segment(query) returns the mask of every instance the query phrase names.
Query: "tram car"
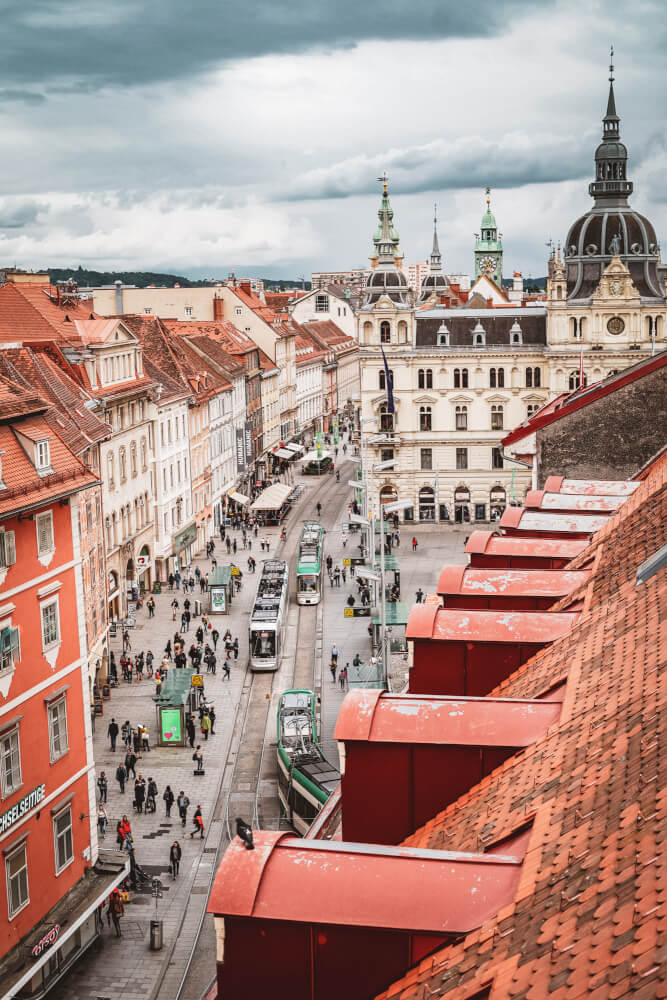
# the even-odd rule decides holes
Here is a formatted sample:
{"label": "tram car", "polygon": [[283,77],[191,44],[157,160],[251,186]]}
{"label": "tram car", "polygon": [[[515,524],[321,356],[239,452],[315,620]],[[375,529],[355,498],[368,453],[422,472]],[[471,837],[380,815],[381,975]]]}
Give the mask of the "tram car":
{"label": "tram car", "polygon": [[324,553],[324,539],[325,529],[317,522],[305,522],[300,537],[297,556],[296,585],[296,591],[297,603],[304,605],[315,605],[320,602],[322,589],[322,573]]}
{"label": "tram car", "polygon": [[286,562],[279,560],[266,560],[263,565],[249,622],[249,664],[252,671],[274,671],[279,668],[283,650],[288,609],[289,570]]}
{"label": "tram car", "polygon": [[314,820],[340,782],[340,772],[325,759],[318,738],[315,705],[315,697],[312,691],[304,689],[289,689],[280,696],[277,719],[277,747],[279,794],[282,809],[288,821],[299,834],[305,835]]}

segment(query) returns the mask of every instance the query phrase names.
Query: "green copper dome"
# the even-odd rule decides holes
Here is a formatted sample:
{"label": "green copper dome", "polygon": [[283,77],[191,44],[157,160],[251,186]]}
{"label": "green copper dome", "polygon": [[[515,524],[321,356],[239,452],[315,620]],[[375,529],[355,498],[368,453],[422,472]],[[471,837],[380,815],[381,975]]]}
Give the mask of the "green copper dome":
{"label": "green copper dome", "polygon": [[485,213],[482,218],[481,227],[483,229],[497,229],[497,225],[495,217],[493,213],[490,209],[490,206]]}

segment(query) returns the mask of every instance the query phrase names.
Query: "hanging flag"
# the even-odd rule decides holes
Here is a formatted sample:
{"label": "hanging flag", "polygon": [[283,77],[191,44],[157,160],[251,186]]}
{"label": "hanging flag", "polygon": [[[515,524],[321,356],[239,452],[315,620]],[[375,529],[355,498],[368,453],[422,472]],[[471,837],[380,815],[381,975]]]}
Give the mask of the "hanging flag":
{"label": "hanging flag", "polygon": [[393,376],[389,369],[384,350],[381,346],[381,349],[384,365],[386,381],[387,401],[387,412],[394,415],[395,411],[393,393]]}

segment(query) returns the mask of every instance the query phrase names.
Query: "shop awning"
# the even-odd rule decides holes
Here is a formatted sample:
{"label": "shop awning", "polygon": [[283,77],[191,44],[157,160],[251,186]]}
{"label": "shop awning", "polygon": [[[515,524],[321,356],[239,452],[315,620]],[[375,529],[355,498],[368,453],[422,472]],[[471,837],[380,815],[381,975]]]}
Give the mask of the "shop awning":
{"label": "shop awning", "polygon": [[272,454],[280,458],[288,460],[293,460],[297,457],[296,453],[289,449],[280,447],[276,450]]}
{"label": "shop awning", "polygon": [[221,493],[223,496],[229,494],[234,489],[235,485],[235,479],[226,484],[222,489]]}
{"label": "shop awning", "polygon": [[244,506],[250,502],[250,498],[242,494],[235,491],[231,491],[228,495],[231,500]]}
{"label": "shop awning", "polygon": [[271,510],[279,510],[287,500],[293,489],[291,485],[277,483],[268,487],[254,500],[251,506],[252,510],[264,511]]}
{"label": "shop awning", "polygon": [[[405,602],[385,602],[385,619],[386,625],[397,626],[406,626],[412,606]],[[374,614],[372,620],[374,626],[381,626],[381,615],[379,611]]]}
{"label": "shop awning", "polygon": [[322,451],[322,455],[318,455],[317,450],[313,450],[304,455],[301,460],[305,462],[310,462],[321,461],[327,458],[331,458],[331,453],[327,451]]}
{"label": "shop awning", "polygon": [[295,442],[291,442],[285,445],[288,450],[292,451],[296,454],[302,454],[305,450],[304,446]]}

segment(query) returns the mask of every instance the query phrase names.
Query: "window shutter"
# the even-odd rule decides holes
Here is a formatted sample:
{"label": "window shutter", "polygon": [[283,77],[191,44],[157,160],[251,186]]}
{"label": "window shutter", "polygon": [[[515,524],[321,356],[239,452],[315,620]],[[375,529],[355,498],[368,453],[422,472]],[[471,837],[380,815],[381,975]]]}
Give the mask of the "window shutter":
{"label": "window shutter", "polygon": [[39,552],[49,552],[52,547],[52,525],[51,518],[47,516],[40,519],[39,524]]}
{"label": "window shutter", "polygon": [[19,627],[10,628],[10,646],[13,658],[16,661],[21,659],[20,639]]}
{"label": "window shutter", "polygon": [[4,565],[7,567],[16,563],[15,538],[15,533],[12,531],[5,531],[2,537],[4,541]]}

